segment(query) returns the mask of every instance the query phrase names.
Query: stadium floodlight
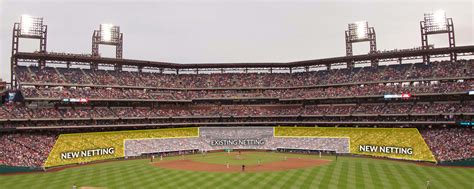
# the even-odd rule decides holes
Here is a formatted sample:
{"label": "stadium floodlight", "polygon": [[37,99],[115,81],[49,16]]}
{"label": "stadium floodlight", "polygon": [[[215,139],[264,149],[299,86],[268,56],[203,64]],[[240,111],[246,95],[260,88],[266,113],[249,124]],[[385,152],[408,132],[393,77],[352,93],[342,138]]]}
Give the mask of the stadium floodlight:
{"label": "stadium floodlight", "polygon": [[446,32],[448,29],[448,22],[446,16],[446,12],[443,10],[437,10],[437,11],[430,13],[425,13],[424,16],[425,26],[428,33],[441,32]]}
{"label": "stadium floodlight", "polygon": [[119,39],[120,30],[119,26],[115,26],[112,24],[101,24],[100,27],[100,33],[101,37],[100,40],[101,42],[110,43],[118,43]]}
{"label": "stadium floodlight", "polygon": [[[370,42],[370,49],[369,53],[375,53],[377,52],[376,43],[376,37],[375,30],[373,27],[369,27],[368,22],[366,21],[359,21],[352,23],[348,24],[348,30],[345,31],[346,47],[346,56],[352,56],[353,54],[352,43],[365,42]],[[378,64],[378,60],[373,60],[371,65],[375,66]],[[349,67],[353,67],[353,62],[348,62],[347,65]]]}
{"label": "stadium floodlight", "polygon": [[[46,48],[47,50],[47,25],[43,25],[43,18],[33,16],[24,14],[20,16],[20,21],[14,23],[12,33],[12,45],[11,56],[12,54],[10,69],[11,67],[11,88],[15,88],[17,86],[17,82],[14,71],[18,63],[18,58],[15,57],[16,54],[19,53],[20,39],[25,38],[39,40],[39,53],[47,53]],[[38,60],[38,67],[43,68],[45,67],[46,61],[44,60]]]}
{"label": "stadium floodlight", "polygon": [[[92,37],[92,56],[95,57],[100,57],[99,49],[99,45],[106,45],[115,46],[116,48],[116,58],[122,58],[123,50],[123,35],[120,31],[120,27],[112,24],[100,24],[99,30],[94,30]],[[98,69],[98,64],[91,64],[91,69]],[[118,69],[120,68],[115,68]]]}
{"label": "stadium floodlight", "polygon": [[40,37],[42,36],[43,26],[43,18],[35,17],[28,15],[22,15],[20,19],[20,35],[27,36],[35,36]]}
{"label": "stadium floodlight", "polygon": [[369,35],[368,26],[368,22],[366,21],[357,21],[359,22],[351,23],[348,26],[351,41],[366,40],[368,39]]}
{"label": "stadium floodlight", "polygon": [[[438,10],[433,12],[424,14],[424,20],[420,21],[421,38],[422,44],[422,48],[426,50],[429,49],[428,36],[434,34],[441,34],[445,33],[448,34],[449,44],[451,48],[455,47],[455,41],[454,26],[452,18],[447,18],[445,10]],[[456,61],[457,57],[456,53],[451,53],[450,56],[451,61]],[[423,56],[423,61],[425,64],[429,63],[429,56]]]}

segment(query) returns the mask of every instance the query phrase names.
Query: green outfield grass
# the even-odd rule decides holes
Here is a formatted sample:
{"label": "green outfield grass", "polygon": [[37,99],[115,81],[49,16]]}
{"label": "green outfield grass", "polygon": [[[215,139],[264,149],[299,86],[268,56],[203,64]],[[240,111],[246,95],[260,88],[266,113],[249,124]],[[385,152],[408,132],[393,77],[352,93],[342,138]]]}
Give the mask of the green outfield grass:
{"label": "green outfield grass", "polygon": [[[317,167],[285,171],[253,173],[216,173],[170,170],[151,166],[148,159],[120,161],[96,164],[67,169],[57,172],[16,175],[0,176],[0,188],[70,188],[74,183],[79,186],[86,186],[116,188],[242,188],[381,188],[426,188],[426,181],[431,180],[431,188],[473,188],[474,168],[433,167],[421,166],[413,163],[365,158],[345,157],[339,157],[337,161],[332,156],[323,156],[323,158],[333,160],[330,164]],[[263,162],[278,161],[285,157],[320,158],[316,156],[255,152],[242,154],[242,159],[236,159],[235,155],[230,155],[226,153],[211,153],[205,156],[197,155],[187,156],[183,158],[212,163],[255,164],[259,159]],[[184,157],[173,157],[172,159],[177,159]],[[171,159],[165,157],[165,161]]]}
{"label": "green outfield grass", "polygon": [[317,158],[314,156],[303,155],[287,154],[274,153],[254,152],[242,152],[239,159],[237,152],[227,153],[211,153],[204,156],[200,155],[194,155],[187,158],[199,162],[218,164],[222,164],[224,165],[228,163],[231,165],[243,165],[241,164],[250,165],[256,165],[260,162],[261,163],[266,163],[279,161],[283,161],[285,158],[285,156],[290,157],[298,157],[313,158]]}

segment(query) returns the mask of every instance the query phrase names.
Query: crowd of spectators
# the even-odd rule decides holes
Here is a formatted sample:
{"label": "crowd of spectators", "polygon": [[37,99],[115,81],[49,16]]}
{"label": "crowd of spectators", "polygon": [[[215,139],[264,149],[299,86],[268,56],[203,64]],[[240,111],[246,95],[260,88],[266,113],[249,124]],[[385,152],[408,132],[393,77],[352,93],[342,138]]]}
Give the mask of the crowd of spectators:
{"label": "crowd of spectators", "polygon": [[273,144],[271,145],[272,149],[280,148],[285,149],[294,149],[309,150],[330,151],[334,151],[338,153],[350,153],[350,139],[341,137],[337,138],[327,138],[323,137],[319,138],[307,137],[279,137],[273,139]]}
{"label": "crowd of spectators", "polygon": [[[255,147],[255,149],[274,149],[279,148],[312,149],[336,150],[339,152],[345,152],[349,149],[348,145],[347,138],[329,138],[325,139],[321,138],[310,138],[274,137],[273,128],[269,127],[202,127],[199,137],[183,138],[183,134],[178,135],[172,130],[165,130],[169,134],[153,134],[153,132],[138,132],[124,133],[124,136],[119,136],[97,135],[107,137],[102,140],[93,140],[96,142],[111,141],[120,142],[125,138],[143,138],[143,134],[147,135],[151,138],[162,137],[166,139],[128,140],[125,143],[125,156],[135,156],[144,153],[151,153],[168,151],[201,149],[205,151],[210,150],[222,149],[230,146],[211,146],[211,140],[220,139],[265,139],[265,144]],[[58,135],[53,133],[33,133],[25,132],[23,133],[1,133],[0,139],[0,165],[38,167],[43,166],[51,150],[54,145]],[[438,161],[453,161],[474,158],[474,148],[473,144],[474,132],[471,128],[429,128],[419,129],[422,136]],[[289,128],[285,129],[295,133],[286,133],[290,136],[308,135],[309,136],[349,136],[357,142],[361,135],[377,136],[370,139],[377,145],[376,141],[395,140],[402,138],[410,138],[411,134],[407,133],[399,135],[392,135],[398,138],[387,138],[383,132],[374,130],[360,130],[347,128],[343,130],[336,130],[326,129],[325,132],[316,134],[308,131],[309,129],[302,128],[293,130]],[[74,145],[86,144],[85,141],[91,142],[85,138],[83,140],[71,141],[65,146],[79,147]],[[232,148],[251,148],[248,146],[232,146]],[[171,137],[176,135],[182,137],[174,138],[166,138],[166,136]],[[405,130],[397,130],[397,132],[405,132]],[[278,130],[278,135],[284,134]]]}
{"label": "crowd of spectators", "polygon": [[[349,138],[313,138],[291,137],[274,137],[273,127],[200,127],[200,137],[184,138],[162,139],[149,139],[129,140],[125,142],[125,154],[128,156],[137,156],[143,154],[160,153],[160,152],[193,150],[196,149],[203,151],[210,151],[228,149],[249,149],[272,150],[276,150],[277,148],[300,149],[309,149],[318,150],[337,151],[340,153],[349,153]],[[233,144],[227,143],[216,143],[216,140],[258,140],[258,143],[254,142],[245,145],[237,143]]]}
{"label": "crowd of spectators", "polygon": [[166,74],[147,72],[137,72],[123,71],[119,72],[102,70],[93,71],[88,69],[70,68],[56,68],[48,67],[41,69],[34,67],[20,67],[16,68],[15,73],[21,83],[43,83],[66,84],[83,84],[113,86],[133,86],[148,87],[171,88],[227,88],[231,87],[235,88],[240,87],[284,87],[309,86],[358,82],[381,81],[387,81],[413,79],[442,78],[459,77],[468,77],[474,75],[474,70],[473,61],[459,61],[454,63],[448,62],[433,62],[429,64],[404,64],[374,67],[368,67],[348,69],[336,69],[304,72],[288,73],[223,73],[201,74]]}
{"label": "crowd of spectators", "polygon": [[[126,140],[135,139],[169,138],[175,138],[194,137],[198,135],[198,128],[185,128],[163,129],[151,129],[143,130],[143,128],[132,130],[127,130],[123,132],[99,132],[104,131],[123,130],[116,127],[107,129],[99,128],[90,128],[86,130],[80,130],[80,134],[61,134],[54,146],[54,149],[45,165],[45,167],[57,166],[77,163],[81,164],[93,161],[119,158],[123,157],[123,145]],[[65,159],[61,158],[61,153],[64,152],[80,151],[101,148],[99,147],[106,148],[115,147],[115,153],[92,156],[82,156],[70,159]],[[63,129],[62,128],[61,133],[79,132],[77,130]]]}
{"label": "crowd of spectators", "polygon": [[[323,137],[327,136],[338,137],[350,137],[351,153],[368,155],[373,156],[386,157],[400,159],[406,159],[428,161],[434,161],[433,155],[421,136],[418,129],[390,129],[364,128],[342,127],[338,128],[324,127],[275,127],[275,136],[302,136]],[[377,151],[373,151],[369,152],[361,150],[360,147],[366,145],[383,146],[406,147],[412,147],[414,154],[388,153]],[[446,143],[450,143],[452,141],[446,141]]]}
{"label": "crowd of spectators", "polygon": [[254,117],[265,116],[288,116],[311,115],[347,115],[351,114],[355,115],[364,114],[374,115],[393,114],[432,114],[436,115],[443,114],[451,114],[474,113],[473,102],[467,101],[463,103],[449,102],[443,102],[427,103],[423,102],[413,103],[390,103],[358,104],[310,105],[282,105],[278,104],[274,105],[192,105],[165,105],[153,108],[147,107],[65,107],[56,108],[54,107],[30,108],[25,106],[9,104],[0,109],[0,119],[32,119],[77,118],[111,118],[115,117],[119,118],[152,117],[191,117],[214,116],[250,116]]}
{"label": "crowd of spectators", "polygon": [[460,160],[465,159],[474,158],[474,131],[470,128],[444,128],[440,129],[424,129],[420,131],[425,140],[428,145],[438,161],[447,161]]}
{"label": "crowd of spectators", "polygon": [[290,89],[262,89],[240,90],[175,90],[153,89],[142,89],[79,87],[24,87],[20,90],[25,98],[78,98],[101,99],[126,99],[137,100],[141,99],[154,100],[183,100],[206,99],[233,98],[280,98],[285,99],[339,97],[364,96],[368,96],[390,94],[397,94],[408,93],[413,94],[434,93],[441,94],[459,92],[466,92],[474,89],[474,80],[465,80],[467,81],[459,82],[418,83],[415,85],[402,85],[372,84],[326,87]]}
{"label": "crowd of spectators", "polygon": [[[285,99],[365,96],[408,93],[414,94],[429,93],[440,93],[465,92],[474,89],[474,80],[470,79],[459,81],[420,81],[408,83],[399,80],[462,77],[472,77],[474,73],[473,61],[446,62],[433,62],[429,64],[403,64],[386,66],[345,69],[337,69],[317,71],[291,73],[226,73],[204,74],[165,74],[145,72],[136,72],[124,71],[120,72],[101,70],[93,71],[88,69],[70,68],[56,68],[48,67],[41,69],[34,67],[19,66],[14,70],[19,83],[47,84],[45,83],[60,84],[57,86],[24,86],[20,89],[24,97],[31,98],[79,98],[102,99],[190,100],[197,99],[236,98],[281,98]],[[319,86],[330,84],[342,84],[340,83],[353,84],[336,86]],[[366,83],[373,81],[393,81],[388,83]]]}
{"label": "crowd of spectators", "polygon": [[35,167],[41,167],[44,163],[56,140],[57,135],[53,134],[44,134],[22,133],[2,133],[0,136],[0,165],[18,166]]}
{"label": "crowd of spectators", "polygon": [[[196,138],[155,139],[137,140],[130,140],[125,143],[125,152],[127,156],[137,156],[143,154],[182,150],[191,150],[198,149],[203,151],[216,150],[220,150],[228,148],[237,149],[257,149],[274,150],[278,148],[336,151],[339,153],[345,153],[349,152],[349,145],[348,138],[327,138],[283,137],[274,137],[273,128],[269,127],[203,127],[200,131],[200,137]],[[430,148],[434,154],[438,161],[449,161],[474,158],[474,148],[473,143],[474,133],[471,128],[439,128],[437,129],[420,129],[421,133]],[[212,146],[212,141],[221,139],[228,139],[232,140],[247,139],[262,139],[266,142],[260,145],[222,145]],[[364,132],[348,128],[345,130],[328,130],[328,132],[334,132],[334,136],[343,135],[354,137],[354,140],[360,139]],[[371,130],[371,133],[366,133],[374,136],[373,141],[376,144],[386,140],[400,140],[400,138],[386,138],[387,134],[377,130]],[[396,130],[402,135],[389,135],[403,138],[411,139],[415,133],[407,130]],[[418,145],[424,145],[414,138],[411,143]],[[424,159],[429,157],[428,152],[422,151]],[[298,135],[300,131],[305,129],[296,129]],[[333,135],[328,135],[320,134],[324,136],[333,136]],[[368,140],[363,136],[363,140]],[[354,141],[358,143],[364,141]]]}
{"label": "crowd of spectators", "polygon": [[[465,92],[474,89],[474,61],[436,62],[428,64],[405,64],[385,66],[289,73],[225,73],[203,74],[167,74],[146,72],[112,71],[71,68],[57,68],[17,67],[14,72],[20,84],[31,83],[36,86],[22,86],[21,93],[25,98],[51,98],[62,99],[66,98],[109,99],[178,100],[213,99],[222,98],[276,98],[285,99],[365,96],[409,93],[413,94]],[[0,106],[0,127],[50,126],[150,124],[230,122],[296,122],[295,124],[306,121],[320,122],[421,121],[453,121],[453,114],[474,113],[474,101],[465,102],[416,102],[357,104],[307,105],[184,105],[149,107],[93,107],[83,106],[61,107],[33,107],[8,104]],[[52,134],[25,134],[0,134],[0,164],[16,166],[42,166],[58,135]],[[437,159],[443,161],[473,158],[472,129],[426,129],[421,132]],[[164,142],[176,146],[171,149],[192,150],[205,146],[191,138],[186,141],[179,139]],[[160,140],[150,141],[140,141],[130,142],[137,148],[131,154],[155,152]],[[233,131],[222,131],[218,136],[232,138],[238,136],[253,137],[262,136],[259,130],[252,130],[241,134]],[[300,143],[307,143],[312,141],[287,141],[288,146],[279,147],[301,147]],[[407,83],[400,80],[436,79],[445,78],[439,81],[420,81]],[[17,119],[33,119],[30,121],[14,121]],[[278,144],[272,138],[268,144]],[[472,78],[460,81],[460,77]],[[376,140],[387,140],[383,136]],[[446,79],[455,77],[459,79],[452,80]],[[384,81],[383,84],[371,81]],[[36,85],[49,83],[54,85]],[[189,147],[183,144],[194,144]],[[340,151],[346,149],[336,148]],[[265,137],[271,138],[272,134]]]}
{"label": "crowd of spectators", "polygon": [[103,107],[97,107],[93,108],[87,107],[78,107],[72,108],[68,107],[64,108],[44,107],[40,108],[30,108],[25,106],[19,105],[7,104],[3,106],[4,110],[0,108],[0,119],[47,119],[70,118],[89,118],[116,117],[113,113],[109,108]]}
{"label": "crowd of spectators", "polygon": [[456,112],[464,110],[465,109],[461,109],[461,106],[464,106],[459,104],[445,103],[437,103],[429,104],[419,103],[414,106],[413,105],[412,111],[414,114],[433,113],[456,113]]}
{"label": "crowd of spectators", "polygon": [[174,138],[152,139],[126,140],[124,144],[124,150],[125,156],[139,156],[143,154],[150,154],[159,153],[180,151],[199,150],[203,150],[206,148],[206,144],[198,137],[189,137],[187,138]]}
{"label": "crowd of spectators", "polygon": [[204,128],[200,128],[200,137],[204,139],[210,143],[211,140],[220,139],[251,139],[266,138],[274,136],[273,129],[272,127],[227,127],[229,128],[223,127],[202,127]]}
{"label": "crowd of spectators", "polygon": [[[198,150],[202,152],[230,149],[246,149],[269,150],[275,150],[279,148],[292,149],[320,150],[327,151],[336,151],[339,153],[349,153],[349,138],[333,138],[323,137],[319,138],[307,137],[274,137],[273,131],[273,127],[202,127],[200,130],[200,137],[174,138],[150,139],[143,139],[129,140],[125,141],[125,156],[139,156],[145,154],[155,154],[168,152]],[[248,140],[252,141],[245,144],[239,142]]]}

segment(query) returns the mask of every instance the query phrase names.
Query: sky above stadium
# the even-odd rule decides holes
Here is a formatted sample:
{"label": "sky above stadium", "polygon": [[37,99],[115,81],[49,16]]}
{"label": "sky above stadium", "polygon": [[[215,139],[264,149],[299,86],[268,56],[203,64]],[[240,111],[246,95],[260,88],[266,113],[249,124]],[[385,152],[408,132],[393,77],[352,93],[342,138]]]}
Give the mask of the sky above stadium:
{"label": "sky above stadium", "polygon": [[[245,62],[284,62],[341,56],[345,56],[345,46],[344,31],[348,28],[347,24],[356,21],[367,20],[370,26],[374,27],[377,35],[377,46],[379,50],[411,48],[421,46],[419,21],[423,20],[423,14],[441,9],[454,21],[457,46],[474,44],[473,2],[468,0],[410,1],[377,0],[361,1],[338,0],[330,1],[289,0],[285,1],[255,0],[207,0],[149,1],[104,0],[100,1],[84,0],[57,1],[51,0],[0,0],[0,65],[0,79],[10,81],[10,63],[12,32],[13,23],[19,22],[21,14],[27,14],[44,18],[44,22],[48,27],[47,51],[78,53],[91,53],[91,38],[93,30],[99,28],[100,23],[112,23],[120,26],[124,36],[124,58],[181,63],[222,63]],[[20,51],[34,51],[39,49],[39,41],[20,40]],[[438,35],[429,37],[429,44],[433,43],[437,47],[444,47],[448,45],[447,35]],[[369,49],[368,43],[354,44],[354,54],[368,53]],[[107,57],[115,56],[113,47],[101,46],[101,55]]]}

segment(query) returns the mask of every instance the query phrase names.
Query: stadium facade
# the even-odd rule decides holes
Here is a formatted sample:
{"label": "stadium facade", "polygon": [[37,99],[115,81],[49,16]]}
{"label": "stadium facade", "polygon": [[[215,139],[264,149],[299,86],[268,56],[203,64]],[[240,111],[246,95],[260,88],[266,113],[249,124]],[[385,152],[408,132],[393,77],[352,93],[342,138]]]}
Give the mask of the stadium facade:
{"label": "stadium facade", "polygon": [[[418,161],[439,162],[472,159],[474,155],[472,149],[474,110],[474,60],[461,58],[473,56],[474,46],[465,46],[441,48],[430,48],[425,45],[421,48],[389,51],[374,51],[368,54],[282,63],[242,63],[186,64],[122,59],[121,38],[111,44],[120,49],[116,58],[99,57],[98,49],[94,49],[92,54],[49,53],[46,49],[46,29],[42,28],[32,37],[42,39],[40,52],[18,52],[18,43],[15,38],[22,37],[19,26],[15,25],[11,64],[11,89],[4,93],[5,100],[0,110],[1,152],[0,164],[11,166],[48,167],[172,151],[192,143],[190,150],[209,151],[229,148],[230,143],[249,144],[232,148],[275,150],[279,147],[305,149],[309,146],[314,150],[324,150],[347,154],[357,154]],[[240,133],[255,134],[250,128],[272,131],[269,135],[239,138]],[[255,147],[254,142],[232,140],[258,140],[263,138],[275,143]],[[221,138],[212,137],[214,132],[237,134]],[[177,144],[176,149],[162,148],[164,143]],[[99,32],[93,32],[97,38],[93,45],[101,44]],[[323,148],[320,144],[335,145],[330,148]],[[449,58],[449,60],[435,61],[435,58]],[[220,131],[230,127],[233,132]]]}

